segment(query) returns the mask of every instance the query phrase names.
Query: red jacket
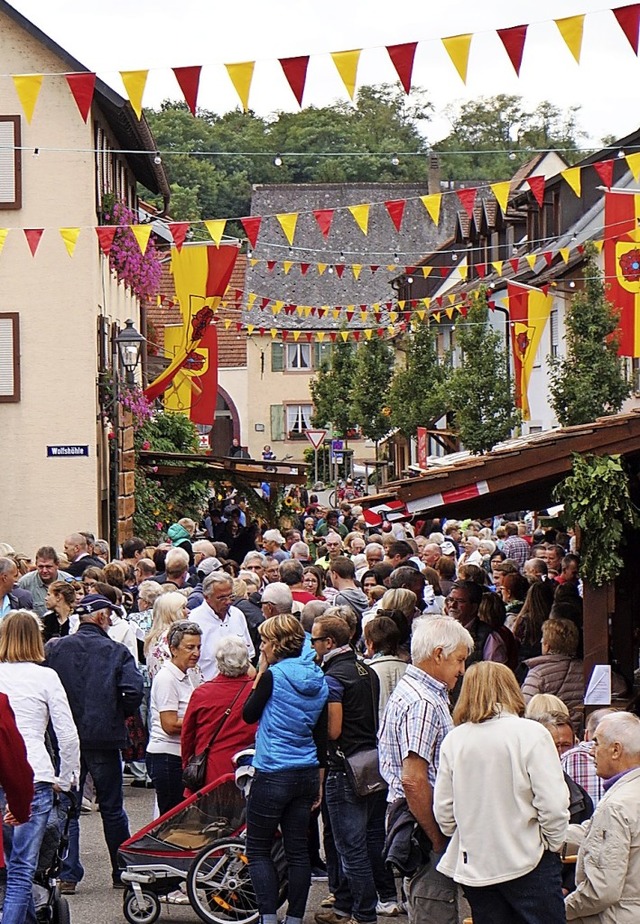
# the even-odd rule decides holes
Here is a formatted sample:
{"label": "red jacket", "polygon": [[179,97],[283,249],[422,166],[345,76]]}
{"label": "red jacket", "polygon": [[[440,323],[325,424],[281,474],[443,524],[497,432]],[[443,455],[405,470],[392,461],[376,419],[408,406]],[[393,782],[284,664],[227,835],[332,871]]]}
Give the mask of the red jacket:
{"label": "red jacket", "polygon": [[233,705],[231,712],[226,718],[209,752],[205,785],[234,770],[231,759],[234,754],[254,744],[257,724],[247,725],[241,717],[244,704],[252,690],[253,679],[245,675],[233,678],[220,674],[213,679],[203,684],[193,692],[183,721],[181,736],[181,747],[183,768],[193,755],[201,753],[208,745],[225,712],[240,690],[240,694]]}
{"label": "red jacket", "polygon": [[[28,762],[25,744],[16,724],[14,714],[7,695],[0,692],[0,784],[5,792],[9,810],[19,823],[25,823],[29,819],[34,790],[32,768]],[[4,855],[0,850],[0,867],[4,867]]]}

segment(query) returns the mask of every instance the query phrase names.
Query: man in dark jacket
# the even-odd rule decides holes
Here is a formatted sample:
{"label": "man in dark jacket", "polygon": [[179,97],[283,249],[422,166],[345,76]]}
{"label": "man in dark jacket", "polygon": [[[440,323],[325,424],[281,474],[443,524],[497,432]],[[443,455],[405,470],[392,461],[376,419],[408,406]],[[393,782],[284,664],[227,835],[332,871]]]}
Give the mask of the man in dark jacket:
{"label": "man in dark jacket", "polygon": [[[134,713],[142,701],[144,682],[132,656],[124,645],[112,640],[108,635],[112,605],[107,598],[95,593],[85,597],[76,610],[81,622],[77,633],[61,639],[53,645],[48,655],[48,663],[59,675],[67,695],[80,740],[81,752],[81,776],[79,793],[81,797],[86,776],[90,773],[95,785],[105,839],[110,855],[114,888],[121,888],[117,857],[119,845],[129,837],[128,819],[123,806],[122,787],[123,783],[120,750],[127,742],[125,718]],[[79,858],[79,832],[77,824],[70,833],[69,855],[61,872],[63,892],[73,892],[83,873]]]}

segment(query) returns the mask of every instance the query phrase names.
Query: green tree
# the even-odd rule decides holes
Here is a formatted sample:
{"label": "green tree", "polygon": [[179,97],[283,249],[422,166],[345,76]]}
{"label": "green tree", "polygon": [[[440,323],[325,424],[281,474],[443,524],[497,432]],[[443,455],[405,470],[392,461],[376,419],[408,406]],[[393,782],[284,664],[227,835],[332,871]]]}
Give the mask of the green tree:
{"label": "green tree", "polygon": [[503,337],[490,326],[486,294],[482,289],[480,296],[468,310],[467,316],[456,321],[456,341],[460,351],[460,363],[452,369],[447,382],[446,395],[449,410],[452,414],[453,428],[464,447],[473,453],[487,452],[497,443],[509,437],[513,428],[518,424],[519,416],[515,408],[513,392],[508,373],[508,356]]}
{"label": "green tree", "polygon": [[314,427],[325,427],[332,425],[336,435],[346,436],[347,431],[357,426],[358,422],[355,416],[350,394],[353,387],[355,375],[355,352],[351,343],[339,337],[331,353],[330,363],[321,367],[316,375],[310,382],[310,391],[314,406],[312,421]]}
{"label": "green tree", "polygon": [[616,335],[619,325],[619,312],[607,299],[603,278],[592,250],[588,255],[584,271],[584,289],[574,296],[566,313],[565,326],[566,357],[549,357],[551,404],[560,423],[564,426],[588,423],[600,417],[618,412],[631,390],[630,384],[626,381],[618,355],[618,342]]}
{"label": "green tree", "polygon": [[410,336],[406,356],[406,366],[395,371],[389,393],[390,425],[397,428],[408,438],[415,436],[418,427],[433,427],[436,421],[443,416],[446,411],[444,399],[444,385],[447,375],[447,369],[438,356],[435,337],[432,326],[428,323],[419,323],[414,328]]}
{"label": "green tree", "polygon": [[387,405],[389,388],[393,370],[393,352],[386,341],[374,336],[371,340],[361,343],[356,352],[355,373],[350,397],[353,404],[353,412],[363,434],[367,438],[377,442],[389,431],[389,417],[383,411]]}
{"label": "green tree", "polygon": [[578,144],[587,136],[578,126],[579,106],[570,107],[566,112],[548,101],[543,101],[533,110],[525,109],[521,95],[499,94],[491,97],[482,97],[445,110],[451,123],[451,133],[435,145],[433,149],[446,155],[442,159],[442,173],[447,180],[500,180],[508,178],[538,150],[558,149],[570,163],[584,155],[578,152]]}

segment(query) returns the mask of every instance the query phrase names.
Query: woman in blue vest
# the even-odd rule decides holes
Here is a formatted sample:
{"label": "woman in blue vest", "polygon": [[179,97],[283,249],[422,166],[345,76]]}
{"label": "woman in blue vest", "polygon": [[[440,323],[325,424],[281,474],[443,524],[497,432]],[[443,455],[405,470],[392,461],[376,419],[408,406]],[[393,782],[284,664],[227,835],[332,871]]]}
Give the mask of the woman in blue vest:
{"label": "woman in blue vest", "polygon": [[322,671],[304,651],[305,634],[300,622],[293,615],[285,614],[269,618],[258,627],[262,641],[259,667],[254,688],[243,709],[243,720],[248,723],[259,722],[254,761],[256,771],[249,795],[247,814],[247,851],[250,873],[257,899],[262,924],[277,924],[278,877],[270,855],[278,827],[281,831],[288,868],[288,903],[287,924],[302,924],[311,880],[311,869],[308,847],[308,832],[311,810],[320,803],[327,739],[327,709],[328,689]]}

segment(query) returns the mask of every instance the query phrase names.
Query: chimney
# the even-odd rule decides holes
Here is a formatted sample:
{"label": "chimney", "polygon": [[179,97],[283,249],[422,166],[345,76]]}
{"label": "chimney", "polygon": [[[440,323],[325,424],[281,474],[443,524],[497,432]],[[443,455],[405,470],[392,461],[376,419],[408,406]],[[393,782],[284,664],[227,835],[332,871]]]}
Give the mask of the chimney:
{"label": "chimney", "polygon": [[431,152],[429,156],[428,179],[428,188],[429,194],[436,194],[441,192],[440,180],[441,176],[440,171],[440,163],[438,154],[435,152]]}

